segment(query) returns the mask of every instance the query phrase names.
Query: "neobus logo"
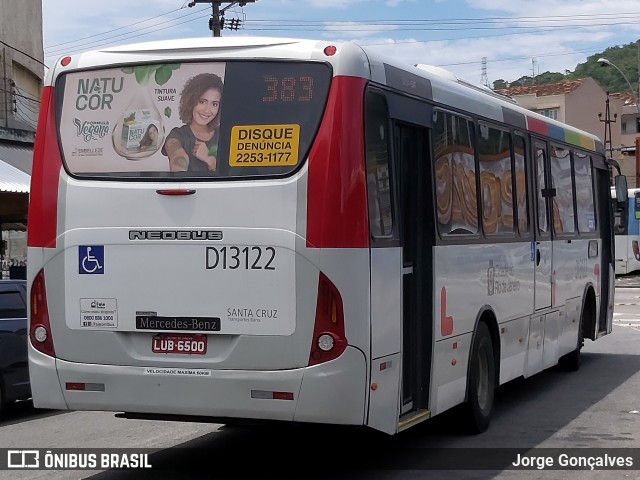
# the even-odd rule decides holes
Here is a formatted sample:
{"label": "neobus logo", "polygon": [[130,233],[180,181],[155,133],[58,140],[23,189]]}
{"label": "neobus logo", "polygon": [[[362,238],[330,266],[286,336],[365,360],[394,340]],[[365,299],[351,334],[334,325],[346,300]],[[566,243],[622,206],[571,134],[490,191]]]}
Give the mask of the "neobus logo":
{"label": "neobus logo", "polygon": [[190,231],[184,230],[177,231],[173,230],[129,230],[129,240],[212,240],[217,241],[222,240],[223,236],[222,231],[212,230],[194,230]]}

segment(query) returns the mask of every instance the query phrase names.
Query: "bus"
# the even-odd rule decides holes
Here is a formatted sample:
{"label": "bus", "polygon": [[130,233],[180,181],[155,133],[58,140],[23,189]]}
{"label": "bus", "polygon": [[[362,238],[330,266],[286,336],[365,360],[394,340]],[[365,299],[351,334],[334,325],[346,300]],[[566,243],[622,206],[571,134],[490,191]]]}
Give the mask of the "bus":
{"label": "bus", "polygon": [[612,188],[612,205],[614,217],[615,253],[615,271],[616,275],[623,275],[633,273],[640,270],[640,188],[629,188],[627,197],[621,202],[616,201],[616,193],[614,188]]}
{"label": "bus", "polygon": [[196,417],[223,423],[261,421],[360,426],[393,435],[456,407],[472,433],[489,428],[496,388],[513,379],[530,376],[559,364],[576,371],[585,339],[595,340],[611,332],[614,289],[613,235],[609,173],[602,142],[595,136],[521,108],[514,101],[427,65],[407,65],[355,43],[281,38],[245,37],[177,40],[135,44],[61,57],[48,71],[36,136],[28,223],[29,367],[36,408],[113,411],[130,418]]}

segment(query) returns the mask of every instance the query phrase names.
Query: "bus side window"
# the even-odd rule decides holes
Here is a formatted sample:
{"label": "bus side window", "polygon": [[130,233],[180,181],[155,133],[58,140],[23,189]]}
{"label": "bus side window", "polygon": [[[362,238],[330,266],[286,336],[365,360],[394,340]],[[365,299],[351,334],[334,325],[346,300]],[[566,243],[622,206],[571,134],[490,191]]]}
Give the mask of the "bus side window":
{"label": "bus side window", "polygon": [[514,199],[512,189],[512,183],[513,172],[511,154],[511,134],[480,122],[478,144],[480,175],[482,215],[483,228],[485,235],[492,235],[510,233],[514,231],[513,217]]}
{"label": "bus side window", "polygon": [[636,192],[634,195],[634,199],[635,203],[634,208],[634,216],[636,220],[640,220],[640,192]]}
{"label": "bus side window", "polygon": [[570,234],[575,232],[574,196],[573,192],[571,160],[570,150],[553,144],[550,149],[550,158],[552,187],[556,189],[556,195],[552,198],[553,214],[553,226],[555,234]]}
{"label": "bus side window", "polygon": [[595,231],[597,226],[596,221],[591,161],[590,157],[580,152],[574,152],[574,171],[576,191],[578,230],[581,234]]}
{"label": "bus side window", "polygon": [[517,211],[518,230],[521,235],[528,234],[530,222],[529,217],[526,172],[525,167],[527,150],[525,140],[521,135],[514,135],[514,142],[515,166],[515,196],[517,204],[516,213]]}
{"label": "bus side window", "polygon": [[441,111],[435,109],[432,145],[434,156],[434,172],[438,226],[440,234],[444,236],[462,234],[478,234],[478,217],[476,183],[476,172],[474,146],[474,126],[472,121],[466,118]]}
{"label": "bus side window", "polygon": [[389,158],[389,150],[388,111],[385,96],[368,90],[365,100],[365,136],[367,191],[369,222],[371,235],[375,237],[391,236],[393,229],[393,215]]}
{"label": "bus side window", "polygon": [[538,212],[537,210],[538,220],[538,231],[541,233],[549,233],[547,207],[547,197],[543,195],[543,191],[547,188],[545,176],[546,151],[542,145],[536,145],[535,151],[536,171],[536,180],[537,200]]}

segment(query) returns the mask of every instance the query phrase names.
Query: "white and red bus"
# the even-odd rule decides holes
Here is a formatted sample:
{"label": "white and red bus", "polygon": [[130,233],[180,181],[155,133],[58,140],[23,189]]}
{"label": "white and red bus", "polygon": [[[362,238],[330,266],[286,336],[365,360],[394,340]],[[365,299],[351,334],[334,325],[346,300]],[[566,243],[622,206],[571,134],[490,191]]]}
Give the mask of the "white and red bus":
{"label": "white and red bus", "polygon": [[[576,370],[584,339],[594,340],[611,332],[614,288],[613,234],[609,176],[603,146],[597,137],[523,109],[514,102],[426,66],[404,65],[352,43],[269,38],[215,38],[168,41],[115,47],[61,58],[48,72],[36,138],[28,223],[29,361],[35,407],[125,412],[126,416],[197,415],[226,422],[244,418],[363,426],[392,434],[460,405],[475,432],[488,428],[496,387],[513,379],[530,376],[559,363]],[[209,87],[199,92],[194,86],[202,79]]]}
{"label": "white and red bus", "polygon": [[629,188],[627,191],[627,197],[621,202],[616,201],[616,191],[612,186],[612,206],[614,214],[615,256],[615,271],[616,275],[621,275],[630,274],[640,270],[640,188]]}

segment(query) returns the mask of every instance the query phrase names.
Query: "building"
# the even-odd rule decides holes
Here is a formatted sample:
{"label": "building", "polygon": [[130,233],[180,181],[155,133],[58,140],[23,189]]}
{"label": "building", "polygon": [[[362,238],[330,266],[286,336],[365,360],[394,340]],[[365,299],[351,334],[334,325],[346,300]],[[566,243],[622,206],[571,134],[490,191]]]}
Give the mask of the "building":
{"label": "building", "polygon": [[[607,92],[594,80],[588,77],[578,80],[572,80],[536,85],[512,87],[496,90],[500,93],[510,96],[520,105],[533,111],[592,133],[602,140],[609,155],[621,165],[622,172],[627,178],[629,187],[640,186],[640,182],[636,182],[635,138],[640,134],[640,115],[633,99],[630,94],[611,93],[607,98]],[[607,99],[609,100],[609,125],[610,129],[605,138]]]}
{"label": "building", "polygon": [[640,187],[640,182],[638,179],[640,171],[640,154],[636,154],[636,142],[640,135],[640,111],[636,103],[635,95],[627,92],[621,93],[613,93],[609,96],[620,105],[621,115],[618,121],[621,134],[620,157],[615,157],[621,164],[627,176],[630,187]]}
{"label": "building", "polygon": [[42,27],[42,0],[0,0],[0,209],[0,229],[2,241],[0,245],[0,271],[5,278],[9,273],[24,270],[26,259],[26,225],[29,189],[35,131],[38,116],[44,71],[44,62]]}

